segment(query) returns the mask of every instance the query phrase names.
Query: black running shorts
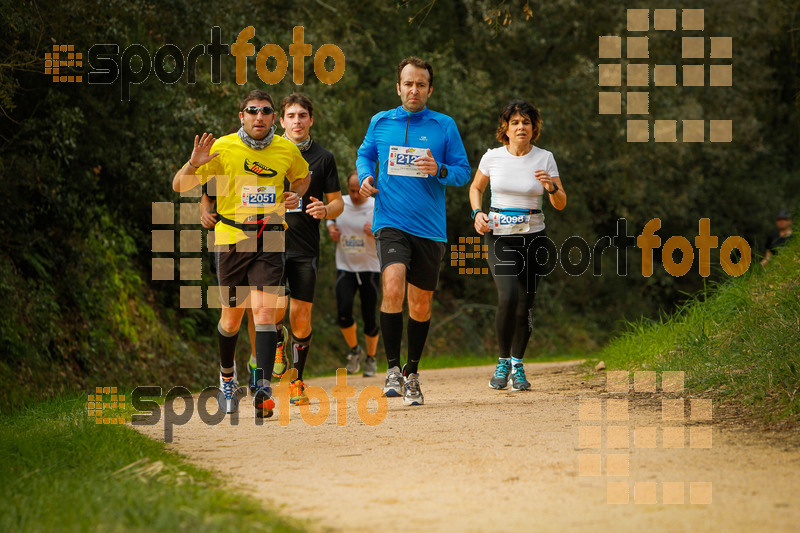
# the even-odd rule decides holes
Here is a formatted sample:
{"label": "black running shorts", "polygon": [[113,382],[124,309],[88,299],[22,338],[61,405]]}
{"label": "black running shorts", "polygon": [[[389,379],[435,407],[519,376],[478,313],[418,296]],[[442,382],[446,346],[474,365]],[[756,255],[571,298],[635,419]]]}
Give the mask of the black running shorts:
{"label": "black running shorts", "polygon": [[317,276],[318,264],[318,258],[307,256],[286,257],[282,285],[288,285],[286,294],[292,298],[306,302],[313,303]]}
{"label": "black running shorts", "polygon": [[376,238],[378,254],[382,271],[388,266],[395,263],[403,263],[406,267],[406,278],[407,282],[423,290],[434,291],[437,286],[442,260],[446,251],[445,243],[416,236],[395,228],[383,228],[378,231]]}
{"label": "black running shorts", "polygon": [[[255,245],[249,238],[233,245],[219,246],[216,255],[217,271],[219,284],[222,288],[221,304],[231,306],[241,305],[249,292],[243,288],[252,287],[265,292],[280,295],[283,291],[281,284],[284,267],[284,252],[264,251],[264,238],[268,232],[264,232],[261,238],[252,237],[258,241]],[[228,247],[226,251],[220,250]]]}

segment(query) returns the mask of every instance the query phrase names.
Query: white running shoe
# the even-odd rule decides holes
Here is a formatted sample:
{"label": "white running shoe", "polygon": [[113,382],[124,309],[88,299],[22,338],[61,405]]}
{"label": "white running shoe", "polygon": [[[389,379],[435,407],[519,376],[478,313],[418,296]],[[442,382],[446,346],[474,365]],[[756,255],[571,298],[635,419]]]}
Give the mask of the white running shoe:
{"label": "white running shoe", "polygon": [[402,387],[403,389],[403,377],[398,366],[388,369],[384,387],[383,390],[385,396],[390,397],[401,397],[403,394]]}
{"label": "white running shoe", "polygon": [[359,372],[360,368],[360,358],[363,353],[360,347],[361,346],[357,346],[355,352],[351,351],[347,356],[346,370],[348,374],[355,374]]}
{"label": "white running shoe", "polygon": [[424,397],[420,390],[419,377],[418,373],[413,373],[405,377],[403,388],[403,401],[404,405],[409,406],[420,405],[424,404]]}

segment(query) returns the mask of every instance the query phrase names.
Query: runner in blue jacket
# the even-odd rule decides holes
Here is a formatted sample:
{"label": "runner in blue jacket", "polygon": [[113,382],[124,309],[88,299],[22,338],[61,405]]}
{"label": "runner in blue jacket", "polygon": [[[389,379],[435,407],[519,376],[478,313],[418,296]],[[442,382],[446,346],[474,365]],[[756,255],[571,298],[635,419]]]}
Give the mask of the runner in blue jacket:
{"label": "runner in blue jacket", "polygon": [[[371,121],[365,138],[358,151],[357,166],[362,196],[376,195],[372,230],[376,233],[378,254],[381,262],[383,293],[380,321],[388,364],[388,370],[384,390],[386,396],[403,396],[405,405],[419,405],[425,402],[418,381],[418,366],[429,329],[433,294],[437,286],[440,266],[445,252],[446,230],[445,185],[462,186],[468,183],[471,171],[464,147],[455,123],[449,116],[427,109],[426,103],[433,90],[433,69],[429,63],[417,57],[409,57],[400,62],[397,71],[397,91],[403,104],[398,108],[376,114]],[[403,309],[406,281],[408,285],[409,320],[408,329],[408,361],[400,372],[400,351],[403,328]]]}

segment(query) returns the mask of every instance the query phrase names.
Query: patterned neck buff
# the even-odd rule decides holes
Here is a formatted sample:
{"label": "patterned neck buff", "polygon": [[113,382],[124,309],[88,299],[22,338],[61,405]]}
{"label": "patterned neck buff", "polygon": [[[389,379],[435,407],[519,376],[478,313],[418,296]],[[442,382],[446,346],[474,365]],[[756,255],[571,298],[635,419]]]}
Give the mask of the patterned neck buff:
{"label": "patterned neck buff", "polygon": [[258,140],[253,138],[245,131],[244,127],[240,127],[237,133],[240,139],[249,147],[256,150],[260,150],[270,145],[273,139],[275,129],[274,124],[267,135],[262,139]]}
{"label": "patterned neck buff", "polygon": [[[301,152],[303,152],[307,151],[310,147],[312,143],[311,137],[309,135],[305,140],[299,143],[295,143],[298,148]],[[288,139],[288,138],[284,133],[284,137]]]}

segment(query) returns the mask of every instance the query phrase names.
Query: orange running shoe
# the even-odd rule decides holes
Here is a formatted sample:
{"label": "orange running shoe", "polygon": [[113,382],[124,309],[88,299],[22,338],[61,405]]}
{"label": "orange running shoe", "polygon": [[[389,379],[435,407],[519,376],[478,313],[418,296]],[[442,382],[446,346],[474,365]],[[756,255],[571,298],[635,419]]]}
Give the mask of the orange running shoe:
{"label": "orange running shoe", "polygon": [[270,385],[265,385],[258,388],[255,393],[254,400],[254,404],[256,415],[260,418],[268,418],[272,416],[275,407],[275,403],[272,397],[272,389]]}
{"label": "orange running shoe", "polygon": [[294,405],[309,405],[309,399],[305,391],[306,387],[301,379],[297,379],[292,381],[290,385],[290,403]]}

